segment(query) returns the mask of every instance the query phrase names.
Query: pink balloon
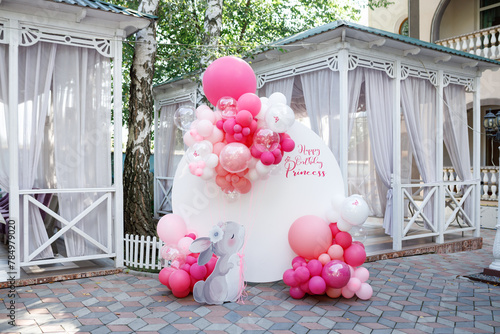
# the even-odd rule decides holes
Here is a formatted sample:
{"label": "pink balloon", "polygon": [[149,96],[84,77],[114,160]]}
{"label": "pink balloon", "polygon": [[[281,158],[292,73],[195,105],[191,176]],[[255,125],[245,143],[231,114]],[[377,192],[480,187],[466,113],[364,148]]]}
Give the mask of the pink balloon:
{"label": "pink balloon", "polygon": [[356,267],[360,266],[365,262],[366,258],[366,253],[365,249],[361,246],[356,244],[352,244],[349,248],[345,249],[344,254],[344,258],[346,263],[354,267]]}
{"label": "pink balloon", "polygon": [[354,276],[356,277],[363,283],[367,281],[369,277],[369,270],[363,267],[357,267],[354,272]]}
{"label": "pink balloon", "polygon": [[242,110],[238,112],[235,119],[238,124],[242,127],[246,127],[250,126],[253,120],[253,115],[247,110]]}
{"label": "pink balloon", "polygon": [[204,279],[207,273],[207,267],[206,269],[205,265],[201,266],[196,263],[193,263],[190,268],[190,272],[191,276],[197,280],[201,280]]}
{"label": "pink balloon", "polygon": [[178,248],[180,253],[185,254],[189,254],[189,248],[193,241],[193,239],[189,237],[182,237],[177,244]]}
{"label": "pink balloon", "polygon": [[322,277],[318,276],[313,276],[309,281],[309,290],[314,294],[320,295],[325,293],[326,289],[326,285],[325,281]]}
{"label": "pink balloon", "polygon": [[310,260],[307,264],[307,269],[309,269],[310,275],[313,276],[320,276],[322,272],[323,266],[319,260],[313,259],[314,260]]}
{"label": "pink balloon", "polygon": [[199,135],[200,135],[203,137],[209,137],[213,132],[215,126],[208,120],[201,120],[197,123],[196,128],[196,129]]}
{"label": "pink balloon", "polygon": [[230,143],[225,146],[221,151],[219,156],[220,160],[220,164],[223,168],[229,172],[233,173],[237,173],[243,171],[247,168],[252,156],[249,149],[244,144],[240,143]]}
{"label": "pink balloon", "polygon": [[288,235],[288,240],[292,249],[296,254],[305,258],[306,259],[316,259],[321,254],[326,252],[331,244],[332,240],[332,236],[327,222],[321,218],[313,215],[307,215],[301,217],[294,221],[289,230]]}
{"label": "pink balloon", "polygon": [[337,233],[335,237],[335,240],[338,245],[342,246],[342,247],[344,250],[351,246],[352,242],[352,236],[347,232],[342,231],[338,233]]}
{"label": "pink balloon", "polygon": [[304,297],[305,296],[305,292],[298,287],[290,287],[289,293],[290,291],[290,296],[295,299],[299,299]]}
{"label": "pink balloon", "polygon": [[157,233],[161,240],[167,244],[177,244],[178,241],[187,234],[187,228],[185,223],[183,219],[179,215],[173,214],[167,214],[160,219],[157,225]]}
{"label": "pink balloon", "polygon": [[203,88],[206,98],[215,106],[222,96],[230,96],[237,100],[245,93],[255,93],[257,86],[256,77],[254,72],[248,63],[241,59],[233,56],[225,56],[216,60],[209,65],[203,75]]}
{"label": "pink balloon", "polygon": [[344,262],[337,260],[332,260],[323,267],[322,276],[328,286],[334,288],[342,288],[347,285],[351,276],[348,265]]}
{"label": "pink balloon", "polygon": [[169,267],[167,268],[163,268],[160,272],[158,277],[160,282],[164,285],[167,286],[168,289],[172,289],[171,288],[169,284],[169,279],[170,275],[177,269],[174,269]]}
{"label": "pink balloon", "polygon": [[273,154],[270,152],[266,151],[261,153],[260,159],[263,164],[267,166],[269,166],[275,163],[275,158]]}
{"label": "pink balloon", "polygon": [[355,292],[352,291],[346,287],[343,287],[342,290],[342,295],[343,297],[348,299],[353,297],[355,293]]}
{"label": "pink balloon", "polygon": [[295,273],[293,269],[289,269],[285,271],[283,275],[283,280],[285,284],[291,287],[298,286],[299,284],[295,275]]}
{"label": "pink balloon", "polygon": [[190,276],[186,271],[182,270],[176,270],[170,275],[169,279],[169,283],[172,291],[176,290],[181,292],[184,291],[190,287],[191,280]]}
{"label": "pink balloon", "polygon": [[292,263],[292,267],[296,265],[296,264],[298,265],[302,265],[302,263],[307,263],[305,259],[304,258],[300,256],[295,256],[297,257],[293,258]]}
{"label": "pink balloon", "polygon": [[189,254],[186,258],[186,263],[190,265],[191,265],[197,262],[197,260],[194,256],[190,255]]}
{"label": "pink balloon", "polygon": [[318,258],[318,259],[322,265],[324,265],[331,261],[332,260],[328,254],[326,253],[321,254]]}
{"label": "pink balloon", "polygon": [[172,292],[173,295],[177,298],[183,298],[187,297],[190,293],[190,288],[185,289],[187,290],[182,291],[173,289]]}
{"label": "pink balloon", "polygon": [[328,254],[331,258],[333,260],[340,260],[343,256],[344,252],[343,248],[339,245],[335,244],[335,245],[330,246],[328,250]]}
{"label": "pink balloon", "polygon": [[362,283],[360,288],[356,293],[357,297],[363,300],[367,300],[371,298],[373,294],[373,290],[371,286],[367,283]]}
{"label": "pink balloon", "polygon": [[351,277],[347,285],[347,288],[352,291],[355,292],[359,290],[361,286],[362,282],[357,278],[355,277]]}
{"label": "pink balloon", "polygon": [[308,281],[311,276],[310,272],[307,267],[303,266],[301,266],[296,269],[295,270],[295,277],[296,279],[299,283],[300,284]]}
{"label": "pink balloon", "polygon": [[253,93],[244,93],[238,100],[238,110],[248,110],[254,117],[260,112],[261,106],[261,101],[259,97],[255,94]]}
{"label": "pink balloon", "polygon": [[327,287],[326,292],[327,295],[331,298],[336,298],[340,297],[342,293],[340,292],[342,291],[341,289],[337,289],[329,287]]}

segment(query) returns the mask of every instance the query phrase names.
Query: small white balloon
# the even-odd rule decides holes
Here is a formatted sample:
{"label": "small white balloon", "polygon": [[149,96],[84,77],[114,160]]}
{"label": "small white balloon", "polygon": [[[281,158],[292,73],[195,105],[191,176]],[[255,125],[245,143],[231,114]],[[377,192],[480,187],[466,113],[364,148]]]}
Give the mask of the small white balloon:
{"label": "small white balloon", "polygon": [[264,165],[261,161],[258,161],[255,167],[257,172],[260,176],[265,176],[269,174],[272,167]]}
{"label": "small white balloon", "polygon": [[253,182],[254,182],[260,179],[260,175],[258,173],[255,169],[250,169],[247,175],[248,179]]}
{"label": "small white balloon", "polygon": [[364,223],[368,217],[370,212],[368,205],[364,199],[359,195],[352,195],[345,199],[342,204],[341,215],[342,219],[348,222],[352,225],[360,225]]}
{"label": "small white balloon", "polygon": [[212,122],[208,120],[204,119],[202,119],[197,123],[196,128],[197,133],[203,137],[208,137],[212,135],[214,128],[214,126]]}
{"label": "small white balloon", "polygon": [[338,222],[339,218],[340,220],[340,215],[337,211],[333,209],[329,209],[326,214],[326,219],[327,217],[328,222],[335,223],[333,222]]}
{"label": "small white balloon", "polygon": [[275,104],[280,103],[286,104],[287,102],[285,95],[280,92],[274,92],[276,93],[272,93],[269,97],[269,104],[271,105]]}
{"label": "small white balloon", "polygon": [[283,133],[287,131],[291,127],[295,121],[295,115],[293,111],[290,107],[285,104],[281,103],[277,103],[270,106],[266,113],[265,118],[267,124],[269,128],[275,132],[279,133]]}
{"label": "small white balloon", "polygon": [[212,153],[213,147],[212,143],[206,140],[204,140],[200,142],[197,142],[190,147],[186,153],[188,162],[202,161],[206,162],[209,157]]}
{"label": "small white balloon", "polygon": [[215,168],[218,164],[219,160],[217,155],[212,153],[212,154],[209,155],[205,163],[208,168]]}
{"label": "small white balloon", "polygon": [[341,219],[337,221],[337,228],[341,231],[347,232],[351,229],[352,225],[345,221]]}
{"label": "small white balloon", "polygon": [[205,167],[201,176],[202,179],[207,181],[208,180],[213,179],[215,175],[215,171],[214,168],[209,168]]}

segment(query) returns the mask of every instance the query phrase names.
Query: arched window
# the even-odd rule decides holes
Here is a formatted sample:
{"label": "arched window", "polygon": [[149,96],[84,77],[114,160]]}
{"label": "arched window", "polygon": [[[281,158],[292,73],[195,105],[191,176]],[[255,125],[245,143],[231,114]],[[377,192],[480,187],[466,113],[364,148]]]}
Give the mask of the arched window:
{"label": "arched window", "polygon": [[409,25],[408,18],[404,19],[399,28],[399,34],[405,36],[409,36]]}

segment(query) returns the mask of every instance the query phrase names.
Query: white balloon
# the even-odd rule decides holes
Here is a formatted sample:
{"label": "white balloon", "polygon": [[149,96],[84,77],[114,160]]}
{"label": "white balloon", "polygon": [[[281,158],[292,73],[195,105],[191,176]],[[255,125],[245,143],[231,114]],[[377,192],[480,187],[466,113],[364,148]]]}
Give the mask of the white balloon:
{"label": "white balloon", "polygon": [[265,118],[267,124],[270,129],[275,132],[282,133],[286,132],[293,124],[295,121],[295,115],[292,109],[287,105],[282,103],[278,103],[270,106],[266,113]]}
{"label": "white balloon", "polygon": [[341,214],[341,218],[352,225],[360,225],[364,223],[368,217],[370,212],[368,205],[364,199],[359,195],[352,195],[345,199],[342,204]]}
{"label": "white balloon", "polygon": [[256,170],[257,169],[250,169],[247,175],[248,179],[253,182],[258,181],[260,178],[260,176]]}
{"label": "white balloon", "polygon": [[343,202],[346,197],[342,196],[344,195],[337,194],[335,195],[334,195],[331,202],[332,204],[333,209],[337,211],[338,212],[340,212],[342,207]]}
{"label": "white balloon", "polygon": [[212,122],[206,119],[202,119],[201,121],[200,119],[196,126],[196,131],[199,132],[197,133],[203,137],[208,137],[212,135],[214,128],[215,127]]}
{"label": "white balloon", "polygon": [[184,143],[189,147],[190,147],[197,142],[196,141],[190,133],[191,132],[186,132],[183,137]]}
{"label": "white balloon", "polygon": [[255,167],[257,172],[260,176],[264,176],[269,174],[272,167],[264,165],[259,159]]}
{"label": "white balloon", "polygon": [[209,168],[205,167],[201,176],[202,179],[205,180],[210,180],[215,176],[215,172],[214,168]]}
{"label": "white balloon", "polygon": [[286,104],[287,102],[285,95],[280,92],[274,92],[276,93],[272,93],[269,97],[269,104],[272,105],[277,103],[281,103]]}
{"label": "white balloon", "polygon": [[341,231],[347,232],[351,229],[352,225],[345,221],[341,219],[340,218],[337,222],[337,228]]}
{"label": "white balloon", "polygon": [[213,149],[213,144],[206,140],[204,140],[200,142],[197,142],[190,147],[186,153],[188,162],[199,161],[206,161],[212,153]]}
{"label": "white balloon", "polygon": [[215,168],[218,164],[219,160],[217,155],[212,153],[212,154],[209,155],[205,163],[208,168]]}
{"label": "white balloon", "polygon": [[340,220],[340,215],[336,210],[332,209],[331,209],[327,211],[326,216],[327,220],[332,223],[334,222],[338,222],[339,218]]}
{"label": "white balloon", "polygon": [[205,139],[209,141],[213,144],[220,142],[224,139],[224,132],[215,126],[213,126],[213,130],[210,136],[206,137]]}
{"label": "white balloon", "polygon": [[212,124],[214,123],[216,118],[215,114],[211,109],[211,108],[204,104],[202,105],[201,105],[196,109],[196,113],[197,119],[202,120],[209,120]]}

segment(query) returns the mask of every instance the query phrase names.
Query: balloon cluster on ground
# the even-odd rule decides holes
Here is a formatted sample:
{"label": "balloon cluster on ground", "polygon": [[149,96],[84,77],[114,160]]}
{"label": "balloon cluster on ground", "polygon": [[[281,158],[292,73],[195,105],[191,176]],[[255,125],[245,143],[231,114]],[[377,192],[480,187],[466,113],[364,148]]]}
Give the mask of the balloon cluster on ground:
{"label": "balloon cluster on ground", "polygon": [[199,254],[189,252],[189,247],[196,237],[195,233],[189,232],[183,219],[179,216],[175,214],[167,214],[161,218],[157,225],[157,233],[160,238],[165,244],[159,252],[166,266],[159,272],[159,279],[161,283],[168,287],[177,298],[183,298],[193,291],[193,287],[195,283],[201,280],[205,280],[213,271],[218,258],[214,255],[207,264],[201,266],[197,264],[197,259]]}
{"label": "balloon cluster on ground", "polygon": [[217,59],[208,67],[203,76],[203,89],[208,100],[215,106],[215,110],[204,104],[196,109],[186,106],[179,107],[174,116],[175,124],[184,131],[183,141],[189,148],[186,153],[189,169],[192,174],[206,180],[214,180],[224,193],[236,196],[247,193],[251,190],[252,183],[269,175],[273,166],[281,162],[285,153],[290,152],[294,149],[295,143],[286,132],[293,124],[295,120],[294,112],[286,103],[286,97],[280,93],[274,93],[268,98],[264,97],[260,98],[256,95],[256,77],[250,65],[236,57],[228,56]]}
{"label": "balloon cluster on ground", "polygon": [[294,221],[289,230],[288,239],[291,248],[298,256],[292,260],[292,268],[285,271],[283,278],[284,283],[290,287],[290,294],[292,298],[300,299],[307,294],[314,295],[326,294],[332,298],[340,297],[351,298],[355,295],[359,298],[365,300],[371,298],[373,290],[367,281],[369,277],[369,271],[362,266],[366,259],[366,251],[362,242],[355,240],[349,232],[341,229],[338,222],[342,221],[349,225],[359,226],[364,223],[368,215],[366,203],[361,196],[355,195],[342,199],[341,204],[335,203],[339,213],[336,217],[340,220],[329,223],[322,218],[314,215],[303,216]]}

